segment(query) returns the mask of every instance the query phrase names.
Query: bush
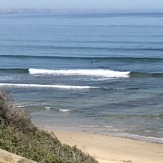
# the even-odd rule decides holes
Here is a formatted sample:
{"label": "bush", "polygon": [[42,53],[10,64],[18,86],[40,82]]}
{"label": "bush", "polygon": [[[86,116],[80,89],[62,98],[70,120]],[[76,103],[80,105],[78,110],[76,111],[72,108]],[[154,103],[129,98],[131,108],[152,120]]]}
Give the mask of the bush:
{"label": "bush", "polygon": [[5,91],[0,91],[0,148],[27,158],[41,163],[97,163],[97,161],[92,157],[87,154],[85,154],[80,150],[75,147],[69,147],[71,146],[61,144],[54,134],[50,133],[47,132],[37,128],[38,127],[34,126],[30,119],[29,115],[23,110],[16,108],[14,104],[10,99],[8,95]]}

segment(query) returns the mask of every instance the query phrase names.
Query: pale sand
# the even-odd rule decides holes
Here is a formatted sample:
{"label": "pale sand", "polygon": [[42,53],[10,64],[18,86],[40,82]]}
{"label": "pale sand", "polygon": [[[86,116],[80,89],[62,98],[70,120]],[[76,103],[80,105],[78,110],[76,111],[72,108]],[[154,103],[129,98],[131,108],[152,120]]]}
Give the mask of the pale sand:
{"label": "pale sand", "polygon": [[93,156],[95,156],[97,160],[101,163],[163,163],[163,144],[152,143],[148,142],[135,140],[131,139],[114,137],[96,134],[82,132],[70,131],[60,131],[54,130],[54,133],[61,142],[72,146],[76,145],[79,148]]}

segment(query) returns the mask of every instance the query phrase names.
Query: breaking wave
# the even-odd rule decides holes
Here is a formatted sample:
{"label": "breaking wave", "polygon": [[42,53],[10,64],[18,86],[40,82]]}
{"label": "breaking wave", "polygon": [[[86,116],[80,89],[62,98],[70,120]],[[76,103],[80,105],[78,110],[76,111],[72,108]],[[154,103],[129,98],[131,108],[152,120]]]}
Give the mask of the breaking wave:
{"label": "breaking wave", "polygon": [[159,72],[147,72],[129,71],[117,71],[105,69],[70,69],[52,70],[46,69],[24,68],[0,68],[0,72],[5,73],[27,73],[35,75],[33,74],[52,75],[63,75],[67,76],[70,75],[87,76],[102,77],[102,79],[99,78],[98,80],[106,80],[109,78],[116,78],[133,77],[152,77],[163,78],[163,73]]}
{"label": "breaking wave", "polygon": [[77,69],[61,70],[54,70],[42,69],[38,69],[30,68],[29,71],[30,74],[40,74],[57,75],[74,75],[85,76],[89,76],[106,77],[110,78],[123,77],[129,77],[130,72],[129,71],[123,72],[111,70],[99,69]]}
{"label": "breaking wave", "polygon": [[9,87],[21,87],[25,88],[24,87],[28,88],[32,87],[33,88],[47,88],[62,89],[75,89],[73,90],[78,89],[88,89],[95,88],[97,87],[83,86],[78,86],[64,85],[49,85],[35,84],[20,84],[6,83],[0,83],[0,86]]}

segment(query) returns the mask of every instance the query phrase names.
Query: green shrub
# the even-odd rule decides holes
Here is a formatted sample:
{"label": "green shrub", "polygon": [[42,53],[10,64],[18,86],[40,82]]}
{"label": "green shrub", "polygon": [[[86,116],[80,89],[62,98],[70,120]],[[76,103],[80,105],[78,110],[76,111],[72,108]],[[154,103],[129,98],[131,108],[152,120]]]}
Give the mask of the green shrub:
{"label": "green shrub", "polygon": [[0,148],[19,155],[41,163],[97,163],[97,161],[92,157],[87,154],[85,154],[80,150],[75,147],[69,147],[71,146],[61,144],[57,138],[52,133],[48,133],[40,129],[33,125],[28,114],[23,110],[16,108],[14,104],[10,99],[8,95],[5,91],[0,91]]}

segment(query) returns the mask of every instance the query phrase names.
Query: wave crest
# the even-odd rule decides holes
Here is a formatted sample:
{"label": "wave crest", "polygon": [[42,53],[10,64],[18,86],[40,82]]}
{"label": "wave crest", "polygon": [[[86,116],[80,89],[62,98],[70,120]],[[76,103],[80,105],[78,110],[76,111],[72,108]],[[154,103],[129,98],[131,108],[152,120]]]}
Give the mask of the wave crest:
{"label": "wave crest", "polygon": [[71,75],[88,76],[105,77],[111,78],[122,77],[129,77],[130,72],[129,71],[123,72],[111,70],[99,69],[77,69],[61,70],[54,70],[42,69],[38,69],[30,68],[29,71],[30,74],[39,74],[56,75]]}
{"label": "wave crest", "polygon": [[75,89],[73,90],[78,89],[88,89],[95,88],[97,87],[83,86],[79,86],[65,85],[49,85],[35,84],[20,84],[6,83],[0,83],[0,86],[11,87],[23,87],[30,88],[28,87],[37,88],[47,88],[62,89]]}

